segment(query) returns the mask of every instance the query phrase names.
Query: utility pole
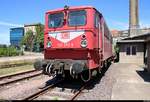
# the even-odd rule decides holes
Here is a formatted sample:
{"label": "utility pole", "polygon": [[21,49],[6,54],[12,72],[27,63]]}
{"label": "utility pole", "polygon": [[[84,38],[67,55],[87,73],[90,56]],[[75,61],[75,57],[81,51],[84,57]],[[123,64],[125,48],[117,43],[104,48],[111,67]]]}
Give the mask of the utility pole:
{"label": "utility pole", "polygon": [[129,9],[129,33],[130,37],[131,37],[135,36],[139,34],[139,27],[140,29],[139,24],[139,15],[138,4],[138,0],[129,0],[129,6],[130,4]]}

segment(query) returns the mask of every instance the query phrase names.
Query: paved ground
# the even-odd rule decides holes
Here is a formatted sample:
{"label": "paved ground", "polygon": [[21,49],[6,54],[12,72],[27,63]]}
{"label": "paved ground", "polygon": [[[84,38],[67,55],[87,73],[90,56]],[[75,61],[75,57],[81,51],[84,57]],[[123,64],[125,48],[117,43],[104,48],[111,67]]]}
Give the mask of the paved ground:
{"label": "paved ground", "polygon": [[150,100],[150,74],[149,74],[143,70],[144,69],[136,65],[128,64],[126,64],[116,63],[111,66],[111,67],[115,67],[113,68],[114,73],[113,77],[116,79],[116,83],[113,85],[112,92],[111,100]]}

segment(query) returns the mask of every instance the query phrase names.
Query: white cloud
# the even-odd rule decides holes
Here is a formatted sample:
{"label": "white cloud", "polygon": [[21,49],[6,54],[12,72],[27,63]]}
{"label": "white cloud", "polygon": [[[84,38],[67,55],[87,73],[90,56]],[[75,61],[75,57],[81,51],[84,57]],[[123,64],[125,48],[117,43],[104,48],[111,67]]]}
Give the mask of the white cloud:
{"label": "white cloud", "polygon": [[6,22],[0,21],[0,25],[4,26],[8,26],[17,27],[23,27],[25,25],[19,24],[15,24]]}
{"label": "white cloud", "polygon": [[110,25],[111,29],[114,29],[125,30],[129,28],[129,24],[125,22],[117,21],[112,20],[110,21],[111,27]]}
{"label": "white cloud", "polygon": [[[110,28],[111,29],[125,30],[129,29],[129,24],[125,22],[118,21],[110,20],[109,24],[111,25]],[[140,28],[150,28],[150,21],[146,20],[148,21],[143,21],[141,20],[139,24],[140,26]],[[108,24],[108,26],[109,26],[109,25]]]}
{"label": "white cloud", "polygon": [[140,28],[150,28],[150,22],[146,22],[140,21]]}

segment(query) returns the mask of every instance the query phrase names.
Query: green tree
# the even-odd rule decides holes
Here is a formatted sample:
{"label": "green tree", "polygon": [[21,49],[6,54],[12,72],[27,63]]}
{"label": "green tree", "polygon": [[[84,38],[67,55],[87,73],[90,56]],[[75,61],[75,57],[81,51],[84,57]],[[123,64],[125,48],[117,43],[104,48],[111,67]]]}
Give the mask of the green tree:
{"label": "green tree", "polygon": [[39,23],[36,27],[35,30],[36,30],[35,34],[32,33],[35,33],[31,30],[27,31],[27,32],[23,38],[21,42],[21,45],[26,45],[27,49],[29,49],[31,51],[40,51],[38,50],[43,49],[44,43],[44,25],[43,25]]}
{"label": "green tree", "polygon": [[119,47],[120,46],[116,45],[114,47],[115,52],[118,53],[119,53]]}
{"label": "green tree", "polygon": [[115,45],[114,48],[116,56],[115,62],[119,62],[119,52],[120,50],[118,45]]}
{"label": "green tree", "polygon": [[36,48],[36,50],[41,50],[38,48],[42,48],[44,44],[44,25],[40,24],[37,26],[36,27],[36,32],[35,39],[34,43],[36,44],[34,44]]}
{"label": "green tree", "polygon": [[34,35],[32,30],[28,30],[30,31],[27,31],[21,42],[21,45],[24,45],[25,44],[27,48],[29,48],[30,51],[32,51],[33,47],[34,39]]}

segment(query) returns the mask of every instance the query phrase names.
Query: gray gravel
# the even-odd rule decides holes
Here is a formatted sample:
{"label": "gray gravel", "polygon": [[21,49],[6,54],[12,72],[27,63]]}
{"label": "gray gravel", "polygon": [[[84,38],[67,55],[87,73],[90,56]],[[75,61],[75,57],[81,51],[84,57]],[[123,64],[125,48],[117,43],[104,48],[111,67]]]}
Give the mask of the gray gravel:
{"label": "gray gravel", "polygon": [[11,81],[20,79],[25,77],[34,75],[39,74],[42,72],[40,71],[33,71],[35,72],[26,73],[19,75],[6,78],[2,78],[4,79],[0,80],[0,84],[6,83],[7,82],[11,82]]}
{"label": "gray gravel", "polygon": [[105,74],[98,83],[97,82],[93,88],[88,90],[87,93],[85,90],[81,95],[77,97],[77,100],[110,100],[111,98],[112,90],[113,86],[116,81],[114,77],[113,76],[114,72],[112,71],[114,70],[113,63],[109,68]]}
{"label": "gray gravel", "polygon": [[40,76],[39,76],[35,78],[30,80],[31,81],[26,80],[26,82],[22,83],[23,82],[19,83],[16,83],[12,88],[12,86],[8,88],[2,88],[0,91],[0,99],[7,100],[20,100],[28,96],[29,95],[34,93],[38,91],[40,87],[44,86],[46,81],[48,81],[50,78],[51,80],[51,78],[47,76],[42,75]]}
{"label": "gray gravel", "polygon": [[[96,81],[96,82],[92,87],[86,90],[84,90],[83,94],[82,94],[76,98],[78,99],[76,100],[110,100],[111,98],[112,90],[113,86],[116,81],[114,77],[113,78],[114,74],[113,76],[115,69],[114,71],[113,63],[109,68],[105,74],[102,78],[99,78],[102,80]],[[27,81],[27,83],[21,84],[19,84],[13,87],[14,88],[9,88],[6,90],[1,90],[0,95],[0,99],[16,100],[16,99],[18,100],[19,98],[19,100],[26,97],[26,96],[31,94],[39,90],[38,87],[39,87],[45,82],[49,79],[51,78],[47,77],[44,76],[44,79],[43,77],[39,77],[36,79],[32,81]]]}

